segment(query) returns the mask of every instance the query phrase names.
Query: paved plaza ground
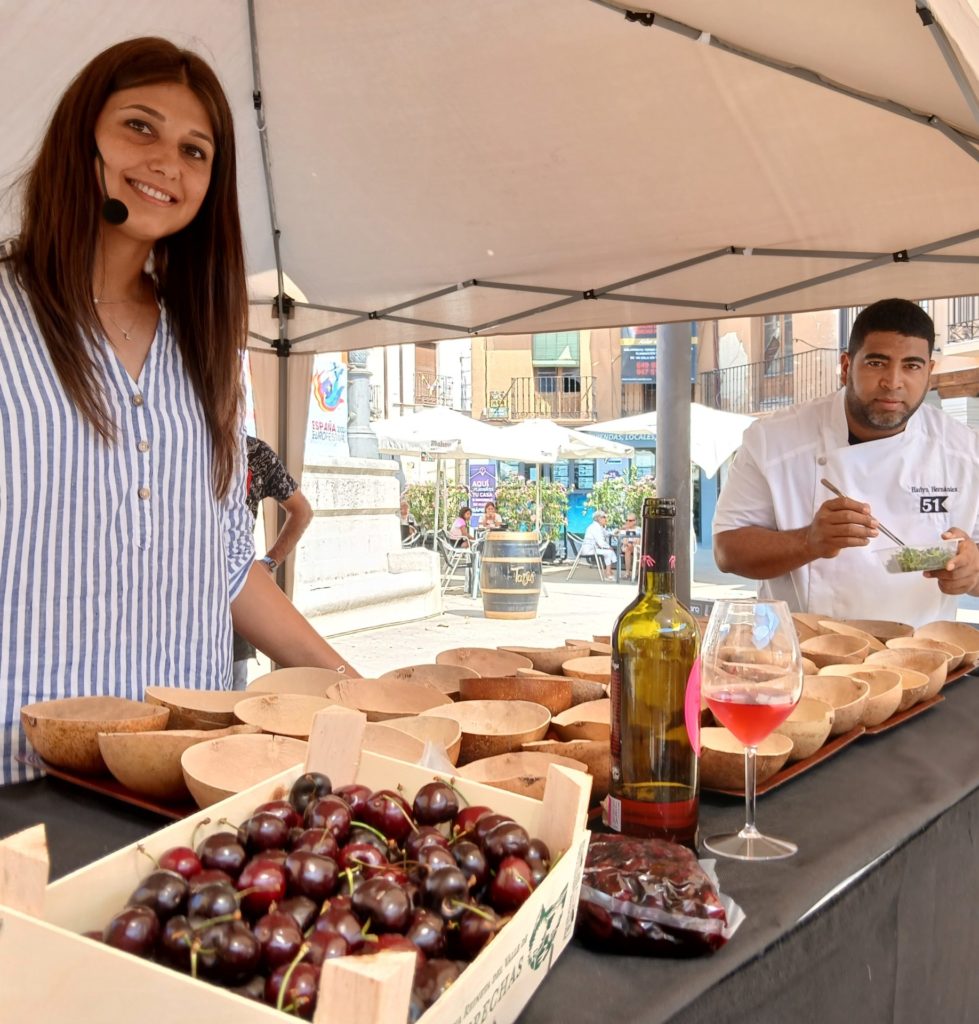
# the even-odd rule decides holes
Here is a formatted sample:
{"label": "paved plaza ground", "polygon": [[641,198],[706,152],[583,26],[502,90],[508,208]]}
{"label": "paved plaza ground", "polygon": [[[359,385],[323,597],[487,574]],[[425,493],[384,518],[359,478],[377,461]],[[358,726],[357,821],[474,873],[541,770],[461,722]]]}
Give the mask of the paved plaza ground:
{"label": "paved plaza ground", "polygon": [[[608,634],[617,615],[633,597],[637,584],[624,580],[618,583],[602,583],[593,568],[581,564],[570,582],[567,578],[571,562],[545,566],[537,618],[525,620],[486,619],[480,598],[473,599],[456,587],[445,595],[443,613],[432,618],[333,636],[330,642],[365,678],[391,669],[414,664],[432,663],[439,652],[453,647],[554,646],[566,640]],[[695,555],[691,593],[692,601],[755,596],[755,582],[718,571],[709,548],[700,548]],[[964,598],[960,603],[958,619],[979,624],[979,598]],[[262,656],[251,663],[250,679],[269,671],[269,661]]]}
{"label": "paved plaza ground", "polygon": [[[598,579],[596,570],[582,562],[571,581],[566,580],[571,564],[545,565],[537,618],[525,620],[485,619],[481,598],[474,599],[454,589],[445,595],[443,614],[430,619],[332,637],[331,644],[366,677],[400,666],[432,662],[438,653],[452,647],[494,647],[504,645],[555,646],[570,638],[588,638],[609,633],[616,617],[637,591],[635,582],[605,583]],[[698,552],[694,567],[693,600],[754,595],[753,583],[718,572],[708,552]]]}

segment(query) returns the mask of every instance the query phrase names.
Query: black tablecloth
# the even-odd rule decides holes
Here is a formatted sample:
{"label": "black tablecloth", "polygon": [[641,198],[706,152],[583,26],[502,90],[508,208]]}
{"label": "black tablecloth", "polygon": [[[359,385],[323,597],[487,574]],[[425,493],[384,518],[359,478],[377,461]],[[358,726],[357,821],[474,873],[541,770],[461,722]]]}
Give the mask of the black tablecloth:
{"label": "black tablecloth", "polygon": [[[807,773],[758,799],[758,827],[797,841],[801,852],[792,859],[755,865],[719,861],[720,887],[743,907],[748,918],[732,941],[715,955],[687,962],[595,954],[573,943],[560,958],[520,1018],[522,1024],[606,1020],[622,1024],[815,1021],[905,1022],[979,1020],[979,979],[971,964],[979,942],[979,866],[975,837],[979,837],[979,678],[969,676],[947,687],[945,701],[888,733],[861,739]],[[0,789],[0,836],[44,820],[48,828],[54,878],[162,827],[163,819],[53,779]],[[742,801],[708,794],[703,797],[702,834],[738,828],[744,818]]]}

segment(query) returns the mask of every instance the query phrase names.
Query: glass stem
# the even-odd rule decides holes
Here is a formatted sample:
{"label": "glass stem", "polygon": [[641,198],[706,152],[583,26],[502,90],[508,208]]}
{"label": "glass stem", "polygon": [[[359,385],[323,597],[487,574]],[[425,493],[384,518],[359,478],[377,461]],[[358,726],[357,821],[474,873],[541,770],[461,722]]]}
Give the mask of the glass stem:
{"label": "glass stem", "polygon": [[742,833],[753,835],[757,833],[755,825],[756,779],[756,746],[745,746],[745,808],[746,822]]}

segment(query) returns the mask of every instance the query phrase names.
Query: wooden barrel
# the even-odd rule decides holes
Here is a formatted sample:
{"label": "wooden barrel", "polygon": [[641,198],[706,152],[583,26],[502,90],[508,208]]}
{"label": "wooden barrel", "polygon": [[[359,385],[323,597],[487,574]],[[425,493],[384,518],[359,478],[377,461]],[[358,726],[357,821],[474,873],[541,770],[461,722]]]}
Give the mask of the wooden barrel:
{"label": "wooden barrel", "polygon": [[540,591],[541,565],[537,532],[518,532],[490,531],[484,540],[481,558],[480,585],[482,593],[484,613],[487,618],[510,619],[526,619],[536,617]]}

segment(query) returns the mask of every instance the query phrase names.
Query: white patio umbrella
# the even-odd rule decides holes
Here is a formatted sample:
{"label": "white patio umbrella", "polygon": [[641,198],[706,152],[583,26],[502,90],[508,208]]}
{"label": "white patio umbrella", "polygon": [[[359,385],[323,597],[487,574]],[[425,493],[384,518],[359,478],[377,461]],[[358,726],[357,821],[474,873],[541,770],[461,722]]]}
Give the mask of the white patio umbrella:
{"label": "white patio umbrella", "polygon": [[505,437],[503,429],[489,425],[443,406],[436,406],[398,417],[376,421],[373,426],[378,439],[378,449],[381,454],[419,456],[436,460],[435,525],[439,529],[439,498],[443,461],[448,460],[461,460],[473,458],[484,458],[520,461],[531,461],[526,451],[519,447],[517,442]]}
{"label": "white patio umbrella", "polygon": [[[691,429],[690,436],[691,460],[696,464],[710,477],[714,476],[723,462],[735,452],[741,443],[744,432],[754,421],[753,417],[714,409],[698,403],[691,403]],[[582,428],[586,432],[630,438],[657,437],[657,416],[655,411],[590,425]]]}
{"label": "white patio umbrella", "polygon": [[548,419],[530,419],[502,429],[501,433],[519,448],[533,451],[534,457],[521,460],[536,463],[537,469],[536,530],[541,531],[541,465],[554,463],[566,459],[590,459],[608,457],[632,458],[635,449],[625,444],[593,437],[578,430],[564,427]]}

